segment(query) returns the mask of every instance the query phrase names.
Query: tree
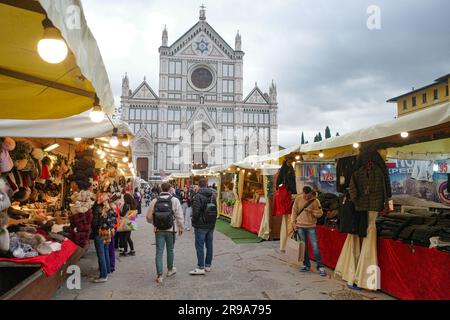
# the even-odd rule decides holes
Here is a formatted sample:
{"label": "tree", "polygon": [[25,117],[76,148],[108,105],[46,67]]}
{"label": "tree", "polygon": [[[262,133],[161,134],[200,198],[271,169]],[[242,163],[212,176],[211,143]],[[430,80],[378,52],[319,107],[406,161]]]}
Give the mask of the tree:
{"label": "tree", "polygon": [[331,132],[329,127],[327,126],[326,125],[325,134],[325,139],[331,138]]}
{"label": "tree", "polygon": [[319,131],[318,136],[318,141],[322,141],[323,140],[322,137],[321,133]]}
{"label": "tree", "polygon": [[340,135],[337,131],[336,136],[340,136]]}
{"label": "tree", "polygon": [[302,131],[301,138],[301,143],[302,145],[305,144],[304,134]]}

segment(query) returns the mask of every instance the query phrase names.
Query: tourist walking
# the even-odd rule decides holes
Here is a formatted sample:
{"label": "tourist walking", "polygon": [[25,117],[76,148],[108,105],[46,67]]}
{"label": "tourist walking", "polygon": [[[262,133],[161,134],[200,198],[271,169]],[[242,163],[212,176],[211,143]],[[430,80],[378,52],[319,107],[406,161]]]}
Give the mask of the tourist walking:
{"label": "tourist walking", "polygon": [[163,283],[163,261],[164,247],[167,247],[167,277],[170,277],[176,274],[176,268],[174,265],[174,246],[177,232],[180,237],[183,233],[184,229],[184,220],[181,205],[178,199],[170,194],[171,185],[167,183],[163,183],[161,187],[162,191],[157,199],[152,200],[146,216],[147,221],[155,226],[156,249],[156,254],[155,261],[157,273],[156,281],[159,283]]}
{"label": "tourist walking", "polygon": [[135,188],[133,196],[136,204],[138,216],[139,215],[141,214],[142,197],[141,193],[138,188]]}
{"label": "tourist walking", "polygon": [[311,268],[311,264],[308,251],[308,245],[307,240],[309,239],[317,265],[317,269],[319,272],[320,276],[327,276],[321,260],[321,256],[319,248],[316,229],[317,219],[321,217],[323,213],[320,202],[317,198],[315,192],[308,186],[304,186],[302,194],[297,195],[292,210],[291,221],[295,232],[297,232],[301,240],[305,242],[305,247],[304,266],[299,270],[302,272],[308,272]]}
{"label": "tourist walking", "polygon": [[[121,221],[118,229],[119,241],[119,246],[124,250],[120,254],[120,256],[135,256],[134,244],[131,237],[132,230],[127,230],[130,228],[124,228],[123,220],[136,223],[137,215],[136,204],[134,199],[132,195],[127,192],[124,196],[124,200],[125,202],[121,211],[120,216]],[[130,251],[128,251],[128,246],[130,247]]]}
{"label": "tourist walking", "polygon": [[[207,179],[200,179],[199,184],[199,190],[192,199],[192,224],[194,228],[195,240],[195,245],[197,257],[197,268],[190,272],[191,275],[203,275],[207,272],[210,272],[213,258],[213,237],[217,216],[216,197],[212,189],[207,188]],[[206,248],[206,258],[205,255],[205,246]]]}
{"label": "tourist walking", "polygon": [[182,207],[184,219],[185,228],[188,232],[190,230],[191,220],[191,214],[190,204],[191,200],[189,195],[189,191],[187,187],[185,187],[181,194],[182,200]]}
{"label": "tourist walking", "polygon": [[93,207],[92,231],[94,238],[94,243],[97,255],[100,275],[93,281],[96,283],[102,283],[108,281],[108,275],[114,271],[111,267],[110,253],[109,249],[114,233],[114,224],[116,217],[116,215],[109,202],[108,194],[99,192],[97,195],[97,200]]}

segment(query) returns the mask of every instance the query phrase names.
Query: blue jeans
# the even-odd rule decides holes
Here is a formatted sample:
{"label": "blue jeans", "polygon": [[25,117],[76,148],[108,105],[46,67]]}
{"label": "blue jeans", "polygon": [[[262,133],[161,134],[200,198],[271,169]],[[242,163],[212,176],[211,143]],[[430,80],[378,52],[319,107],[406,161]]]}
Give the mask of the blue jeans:
{"label": "blue jeans", "polygon": [[299,236],[301,240],[305,242],[305,251],[304,266],[310,268],[311,266],[308,249],[308,244],[307,240],[309,239],[313,252],[313,254],[317,264],[317,268],[319,268],[323,267],[323,265],[321,261],[321,257],[318,242],[316,230],[315,226],[311,228],[299,228],[297,231]]}
{"label": "blue jeans", "polygon": [[155,260],[158,277],[163,274],[163,259],[164,249],[167,245],[167,264],[168,270],[173,270],[174,254],[174,233],[170,231],[156,231],[156,256]]}
{"label": "blue jeans", "polygon": [[107,278],[108,274],[111,273],[110,257],[109,252],[109,244],[105,244],[101,238],[101,237],[97,235],[94,239],[94,242],[98,260],[100,273],[100,278]]}
{"label": "blue jeans", "polygon": [[[198,268],[203,269],[206,267],[211,267],[213,256],[213,237],[214,229],[201,229],[195,228],[195,244],[198,263]],[[205,245],[206,247],[206,260],[204,253]]]}

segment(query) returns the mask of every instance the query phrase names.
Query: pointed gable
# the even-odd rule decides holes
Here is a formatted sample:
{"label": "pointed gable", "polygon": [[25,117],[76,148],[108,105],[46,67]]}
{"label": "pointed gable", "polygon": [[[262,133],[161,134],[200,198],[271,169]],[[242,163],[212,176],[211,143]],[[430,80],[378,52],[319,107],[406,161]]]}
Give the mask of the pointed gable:
{"label": "pointed gable", "polygon": [[245,97],[244,103],[249,104],[269,104],[269,102],[261,91],[256,85],[255,87],[246,98]]}
{"label": "pointed gable", "polygon": [[159,99],[155,92],[152,90],[148,83],[147,83],[145,79],[132,94],[131,98],[137,99],[152,100],[157,100]]}
{"label": "pointed gable", "polygon": [[198,107],[187,124],[187,127],[192,129],[193,126],[195,122],[202,122],[204,123],[211,128],[217,128],[216,123],[211,117],[208,111],[205,107]]}
{"label": "pointed gable", "polygon": [[199,21],[190,29],[169,47],[169,51],[171,55],[197,55],[195,43],[203,40],[207,42],[208,51],[200,50],[203,54],[205,52],[213,57],[221,57],[233,59],[235,55],[235,50],[205,21]]}

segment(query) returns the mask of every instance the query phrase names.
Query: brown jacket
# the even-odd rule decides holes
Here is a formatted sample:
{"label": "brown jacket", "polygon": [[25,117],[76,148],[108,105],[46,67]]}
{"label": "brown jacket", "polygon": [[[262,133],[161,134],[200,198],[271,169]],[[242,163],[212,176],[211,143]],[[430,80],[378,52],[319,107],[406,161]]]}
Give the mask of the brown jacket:
{"label": "brown jacket", "polygon": [[323,213],[320,202],[318,199],[314,197],[312,203],[299,214],[300,212],[308,202],[304,198],[304,194],[299,194],[295,199],[294,204],[292,210],[291,221],[293,226],[300,228],[311,228],[316,226],[317,220],[319,218],[323,215]]}

